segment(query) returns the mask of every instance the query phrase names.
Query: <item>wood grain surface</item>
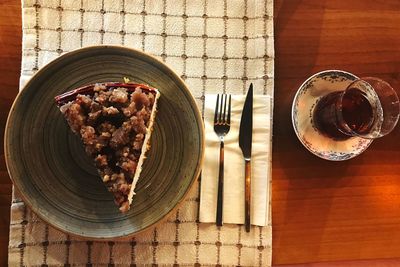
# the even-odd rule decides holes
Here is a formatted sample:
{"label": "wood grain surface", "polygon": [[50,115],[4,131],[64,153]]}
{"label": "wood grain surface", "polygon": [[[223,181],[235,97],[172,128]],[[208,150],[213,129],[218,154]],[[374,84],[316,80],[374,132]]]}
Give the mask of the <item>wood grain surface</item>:
{"label": "wood grain surface", "polygon": [[359,76],[377,76],[391,83],[400,92],[400,2],[395,0],[353,0],[349,1],[335,0],[291,0],[287,1],[275,1],[275,22],[276,76],[274,108],[273,171],[273,264],[303,263],[327,261],[389,258],[400,257],[400,127],[396,128],[392,134],[374,142],[363,155],[346,162],[328,162],[315,157],[305,149],[297,139],[292,128],[290,114],[292,100],[299,85],[312,74],[325,69],[340,69],[349,71]]}
{"label": "wood grain surface", "polygon": [[0,17],[0,102],[0,266],[7,266],[7,259],[8,249],[7,251],[9,228],[9,220],[11,197],[11,183],[6,168],[4,157],[4,148],[3,144],[4,130],[9,109],[18,91],[18,87],[21,63],[21,8],[20,1],[10,0],[1,0],[0,7],[2,14]]}
{"label": "wood grain surface", "polygon": [[[400,90],[400,1],[393,0],[275,0],[275,24],[276,74],[274,124],[273,169],[273,265],[341,261],[335,264],[321,265],[310,264],[306,266],[399,266],[400,262],[394,258],[400,258],[400,128],[396,128],[392,134],[374,142],[364,154],[350,161],[338,163],[324,161],[315,157],[303,148],[293,132],[290,117],[291,102],[298,86],[310,75],[321,70],[333,68],[347,70],[359,76],[373,75],[384,79],[391,83],[396,89]],[[20,0],[3,0],[0,5],[2,9],[0,20],[0,68],[1,72],[0,87],[0,134],[2,138],[8,109],[17,92],[20,63],[21,39]],[[0,266],[6,265],[10,197],[11,186],[5,167],[2,149],[0,159]],[[362,259],[368,261],[355,262]]]}

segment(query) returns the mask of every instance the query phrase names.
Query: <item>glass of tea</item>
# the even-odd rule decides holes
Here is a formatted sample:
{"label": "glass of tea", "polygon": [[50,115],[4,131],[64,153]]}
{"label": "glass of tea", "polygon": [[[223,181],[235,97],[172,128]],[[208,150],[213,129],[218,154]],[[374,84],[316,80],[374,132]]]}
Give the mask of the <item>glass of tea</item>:
{"label": "glass of tea", "polygon": [[314,125],[321,134],[338,141],[348,139],[355,136],[367,139],[373,139],[381,137],[391,132],[398,122],[400,111],[400,106],[399,99],[394,89],[386,82],[378,78],[370,77],[365,77],[354,81],[343,91],[338,91],[330,93],[322,97],[316,104],[313,114]]}

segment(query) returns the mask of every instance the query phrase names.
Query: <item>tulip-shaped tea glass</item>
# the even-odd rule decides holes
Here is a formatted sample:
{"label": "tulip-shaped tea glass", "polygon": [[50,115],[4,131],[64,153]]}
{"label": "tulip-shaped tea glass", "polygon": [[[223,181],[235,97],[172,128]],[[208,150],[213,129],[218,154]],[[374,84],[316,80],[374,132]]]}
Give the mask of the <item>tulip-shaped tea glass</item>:
{"label": "tulip-shaped tea glass", "polygon": [[394,89],[386,82],[380,79],[372,77],[364,77],[366,78],[357,79],[348,85],[344,91],[338,91],[332,92],[322,97],[317,103],[312,114],[314,125],[321,134],[338,141],[345,140],[355,136],[367,139],[373,139],[381,137],[391,132],[398,122],[400,111],[399,99]]}

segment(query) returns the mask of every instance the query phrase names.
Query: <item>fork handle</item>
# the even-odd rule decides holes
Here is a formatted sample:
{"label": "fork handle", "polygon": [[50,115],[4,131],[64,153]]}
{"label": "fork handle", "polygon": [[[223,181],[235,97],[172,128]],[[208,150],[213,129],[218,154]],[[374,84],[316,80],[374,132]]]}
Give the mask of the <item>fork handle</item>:
{"label": "fork handle", "polygon": [[219,165],[218,186],[217,204],[216,223],[217,226],[222,226],[223,224],[223,212],[222,214],[223,208],[223,198],[224,178],[224,141],[220,141],[220,150]]}
{"label": "fork handle", "polygon": [[251,198],[251,161],[249,160],[245,160],[245,228],[246,232],[250,232],[250,216]]}

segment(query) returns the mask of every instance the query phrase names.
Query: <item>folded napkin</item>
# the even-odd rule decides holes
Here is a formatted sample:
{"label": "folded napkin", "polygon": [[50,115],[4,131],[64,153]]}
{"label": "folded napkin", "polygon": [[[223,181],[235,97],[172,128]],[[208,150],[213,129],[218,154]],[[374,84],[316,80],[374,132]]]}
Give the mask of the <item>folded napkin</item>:
{"label": "folded napkin", "polygon": [[[262,95],[255,95],[253,103],[253,126],[252,159],[251,202],[251,224],[255,225],[264,226],[268,224],[269,204],[269,186],[271,142],[270,125],[271,114],[270,109],[270,97]],[[244,224],[244,197],[245,193],[244,178],[244,158],[238,142],[241,115],[245,99],[245,95],[232,95],[231,127],[229,132],[225,138],[225,151],[223,211],[223,223]],[[219,154],[219,139],[215,133],[213,128],[214,112],[216,100],[216,95],[205,95],[205,102],[204,117],[206,141],[205,142],[205,155],[202,172],[200,198],[200,209],[199,220],[202,222],[215,222],[216,218],[218,178]]]}

